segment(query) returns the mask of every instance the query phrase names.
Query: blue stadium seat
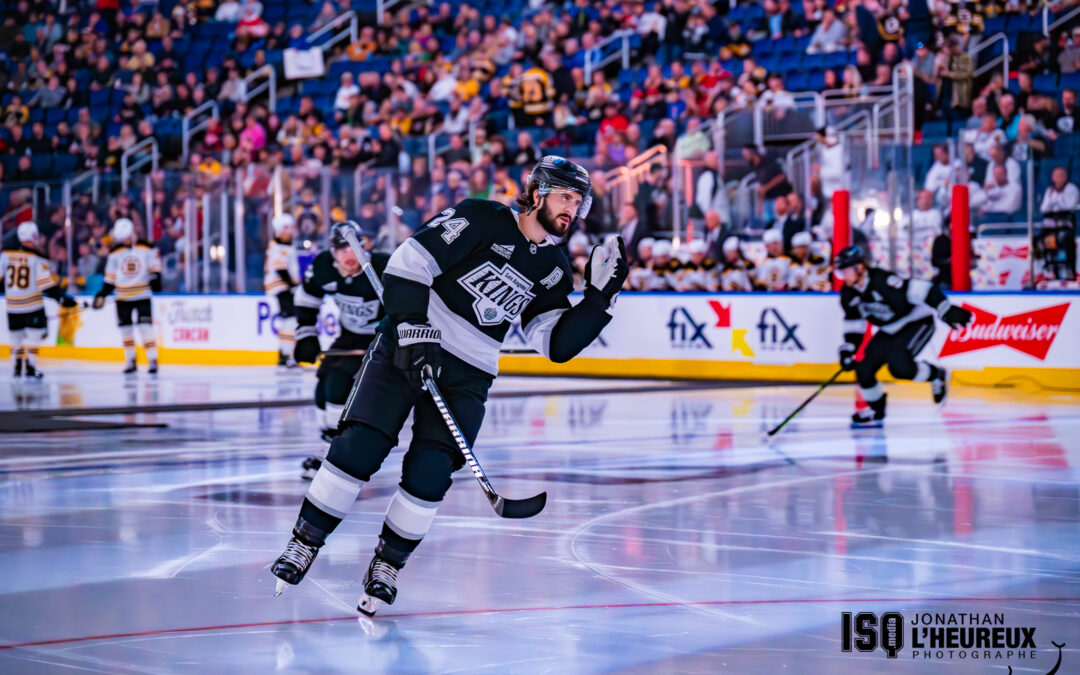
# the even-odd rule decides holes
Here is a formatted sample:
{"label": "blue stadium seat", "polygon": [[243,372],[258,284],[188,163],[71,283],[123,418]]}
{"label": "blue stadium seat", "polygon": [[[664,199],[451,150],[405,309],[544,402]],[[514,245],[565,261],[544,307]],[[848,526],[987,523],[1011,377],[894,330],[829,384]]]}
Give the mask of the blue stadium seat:
{"label": "blue stadium seat", "polygon": [[1034,90],[1045,93],[1052,93],[1057,89],[1058,83],[1058,78],[1056,74],[1037,75],[1033,81]]}
{"label": "blue stadium seat", "polygon": [[90,91],[89,100],[89,107],[93,110],[98,110],[102,108],[108,107],[111,91],[107,89],[102,90]]}
{"label": "blue stadium seat", "polygon": [[932,120],[924,123],[922,127],[923,141],[924,145],[928,143],[936,143],[949,137],[949,122],[942,120]]}
{"label": "blue stadium seat", "polygon": [[68,153],[55,154],[53,170],[56,175],[62,178],[72,177],[75,172],[78,164],[78,156]]}
{"label": "blue stadium seat", "polygon": [[31,171],[35,178],[46,178],[52,176],[53,166],[53,156],[50,152],[46,154],[36,154],[31,156]]}

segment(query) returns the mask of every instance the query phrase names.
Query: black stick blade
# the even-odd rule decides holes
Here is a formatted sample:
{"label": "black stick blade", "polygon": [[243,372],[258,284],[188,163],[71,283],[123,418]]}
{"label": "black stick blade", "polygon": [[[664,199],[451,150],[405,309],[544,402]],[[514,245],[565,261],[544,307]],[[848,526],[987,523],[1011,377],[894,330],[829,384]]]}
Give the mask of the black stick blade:
{"label": "black stick blade", "polygon": [[545,492],[530,498],[519,500],[510,500],[499,496],[491,502],[495,511],[500,517],[517,519],[528,518],[538,515],[545,508],[547,496]]}

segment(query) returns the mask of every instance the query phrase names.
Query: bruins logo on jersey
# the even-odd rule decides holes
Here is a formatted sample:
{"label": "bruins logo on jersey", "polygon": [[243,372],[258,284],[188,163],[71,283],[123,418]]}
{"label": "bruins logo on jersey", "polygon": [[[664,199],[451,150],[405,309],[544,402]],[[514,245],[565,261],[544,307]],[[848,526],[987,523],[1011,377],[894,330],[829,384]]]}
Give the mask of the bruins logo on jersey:
{"label": "bruins logo on jersey", "polygon": [[140,272],[142,264],[138,256],[129,255],[124,257],[121,261],[120,266],[125,275],[134,276]]}
{"label": "bruins logo on jersey", "polygon": [[486,262],[459,279],[459,283],[472,295],[476,298],[473,307],[478,323],[485,326],[498,325],[505,321],[511,321],[519,316],[524,309],[535,296],[531,291],[533,283],[507,263],[500,269],[491,262]]}

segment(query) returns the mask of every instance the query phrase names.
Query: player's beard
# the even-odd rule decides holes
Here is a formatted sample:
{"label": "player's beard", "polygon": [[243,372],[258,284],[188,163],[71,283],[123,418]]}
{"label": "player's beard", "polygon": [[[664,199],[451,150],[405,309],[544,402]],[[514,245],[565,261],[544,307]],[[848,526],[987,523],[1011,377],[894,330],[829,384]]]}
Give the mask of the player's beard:
{"label": "player's beard", "polygon": [[566,236],[574,220],[572,217],[567,220],[564,213],[557,213],[547,205],[546,201],[537,214],[537,219],[546,232],[557,237],[562,237]]}

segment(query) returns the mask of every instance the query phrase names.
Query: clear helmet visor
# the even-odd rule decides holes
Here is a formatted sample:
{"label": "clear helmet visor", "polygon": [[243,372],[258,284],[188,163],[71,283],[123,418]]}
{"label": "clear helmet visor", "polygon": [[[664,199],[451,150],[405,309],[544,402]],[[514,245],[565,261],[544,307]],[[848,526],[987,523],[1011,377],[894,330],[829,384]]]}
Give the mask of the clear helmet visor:
{"label": "clear helmet visor", "polygon": [[[581,192],[572,188],[560,186],[541,186],[539,192],[542,197],[550,195],[559,195],[563,194],[581,197]],[[584,196],[579,205],[576,212],[576,217],[580,219],[585,219],[590,211],[592,203],[592,195],[589,194]]]}

